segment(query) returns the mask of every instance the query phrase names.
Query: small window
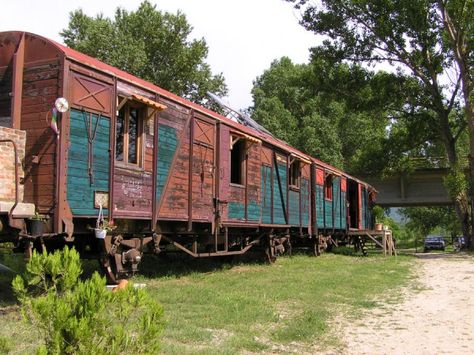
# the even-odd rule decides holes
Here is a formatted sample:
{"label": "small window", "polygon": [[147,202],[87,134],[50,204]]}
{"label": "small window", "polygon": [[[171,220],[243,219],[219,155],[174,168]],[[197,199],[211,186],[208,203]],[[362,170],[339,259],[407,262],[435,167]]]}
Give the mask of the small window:
{"label": "small window", "polygon": [[325,179],[325,199],[328,200],[332,200],[333,198],[333,176],[330,174],[328,174]]}
{"label": "small window", "polygon": [[238,137],[232,136],[231,160],[230,164],[231,174],[231,178],[230,182],[234,184],[245,185],[245,168],[246,148],[245,150],[246,142],[244,139]]}
{"label": "small window", "polygon": [[299,160],[295,159],[290,165],[289,173],[290,177],[290,186],[295,188],[299,188],[300,187],[301,169],[301,165]]}
{"label": "small window", "polygon": [[141,124],[140,120],[142,108],[132,106],[127,104],[119,110],[116,120],[116,160],[128,164],[139,165],[141,148]]}

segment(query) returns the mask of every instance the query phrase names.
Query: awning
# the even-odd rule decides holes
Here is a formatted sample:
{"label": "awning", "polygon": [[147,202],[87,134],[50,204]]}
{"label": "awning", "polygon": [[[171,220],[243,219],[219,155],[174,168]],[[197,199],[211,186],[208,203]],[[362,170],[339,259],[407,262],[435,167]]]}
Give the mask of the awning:
{"label": "awning", "polygon": [[132,98],[135,100],[140,102],[156,110],[157,111],[161,111],[166,109],[167,107],[155,101],[140,95],[136,94],[132,94]]}
{"label": "awning", "polygon": [[232,146],[240,139],[244,139],[252,143],[257,143],[257,144],[261,143],[261,140],[254,137],[241,132],[235,131],[231,131],[231,135],[233,135],[237,137],[239,139],[233,140],[231,138],[230,144],[231,150],[232,148]]}
{"label": "awning", "polygon": [[306,164],[311,165],[311,161],[308,159],[298,154],[292,152],[290,155],[290,157],[295,158],[302,162]]}

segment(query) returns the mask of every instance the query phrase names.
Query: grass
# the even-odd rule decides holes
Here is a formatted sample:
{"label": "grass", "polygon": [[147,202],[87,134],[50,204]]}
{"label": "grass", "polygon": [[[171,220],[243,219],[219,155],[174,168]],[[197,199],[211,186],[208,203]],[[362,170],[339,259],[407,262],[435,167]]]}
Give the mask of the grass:
{"label": "grass", "polygon": [[358,317],[364,309],[376,308],[381,297],[395,297],[398,286],[406,284],[410,278],[410,257],[384,258],[379,256],[361,257],[327,254],[319,258],[314,258],[304,255],[280,258],[275,265],[269,266],[262,264],[239,264],[232,266],[219,264],[209,273],[209,267],[193,262],[173,266],[180,271],[175,273],[162,272],[161,277],[145,276],[138,277],[135,282],[145,282],[165,309],[168,325],[164,335],[164,353],[205,353],[212,352],[223,353],[272,351],[284,351],[298,347],[302,351],[310,351],[314,343],[323,346],[340,346],[330,326],[333,317],[342,314],[346,317]]}
{"label": "grass", "polygon": [[[239,352],[313,352],[317,349],[340,346],[333,324],[335,316],[357,318],[367,309],[378,307],[381,300],[386,301],[396,298],[399,286],[407,284],[411,278],[410,268],[412,259],[408,257],[386,258],[376,255],[365,257],[329,254],[316,258],[305,255],[279,258],[275,264],[270,266],[251,260],[230,265],[217,260],[203,260],[149,258],[142,267],[143,275],[134,278],[134,283],[147,283],[147,288],[164,307],[167,327],[163,336],[163,352],[168,354],[201,353],[229,354]],[[5,347],[19,353],[30,352],[28,341],[32,332],[20,319],[17,308],[9,312],[0,312],[0,354],[3,341]],[[0,303],[0,308],[12,308],[10,301]]]}

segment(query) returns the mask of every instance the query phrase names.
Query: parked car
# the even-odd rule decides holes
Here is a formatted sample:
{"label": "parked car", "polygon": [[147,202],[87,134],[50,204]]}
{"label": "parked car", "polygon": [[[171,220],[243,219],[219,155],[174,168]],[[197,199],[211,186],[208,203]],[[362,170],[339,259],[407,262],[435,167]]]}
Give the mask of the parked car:
{"label": "parked car", "polygon": [[443,237],[439,235],[429,235],[425,237],[424,246],[424,252],[426,252],[429,250],[440,250],[444,251],[445,249],[445,242]]}

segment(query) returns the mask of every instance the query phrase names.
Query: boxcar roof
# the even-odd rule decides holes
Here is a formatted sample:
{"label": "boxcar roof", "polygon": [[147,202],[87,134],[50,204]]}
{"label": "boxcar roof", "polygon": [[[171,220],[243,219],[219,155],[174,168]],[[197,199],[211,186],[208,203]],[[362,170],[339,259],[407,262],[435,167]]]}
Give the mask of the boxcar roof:
{"label": "boxcar roof", "polygon": [[306,154],[292,147],[286,143],[264,132],[258,131],[233,121],[226,117],[172,93],[156,85],[87,55],[59,43],[55,41],[36,34],[20,31],[10,31],[6,32],[0,32],[0,37],[11,35],[17,35],[19,38],[23,33],[29,36],[49,43],[57,48],[68,59],[101,71],[155,93],[161,96],[203,113],[216,119],[251,136],[256,137],[290,153],[308,158],[316,164],[325,169],[335,173],[349,178],[367,186],[372,187],[366,183],[332,166]]}

